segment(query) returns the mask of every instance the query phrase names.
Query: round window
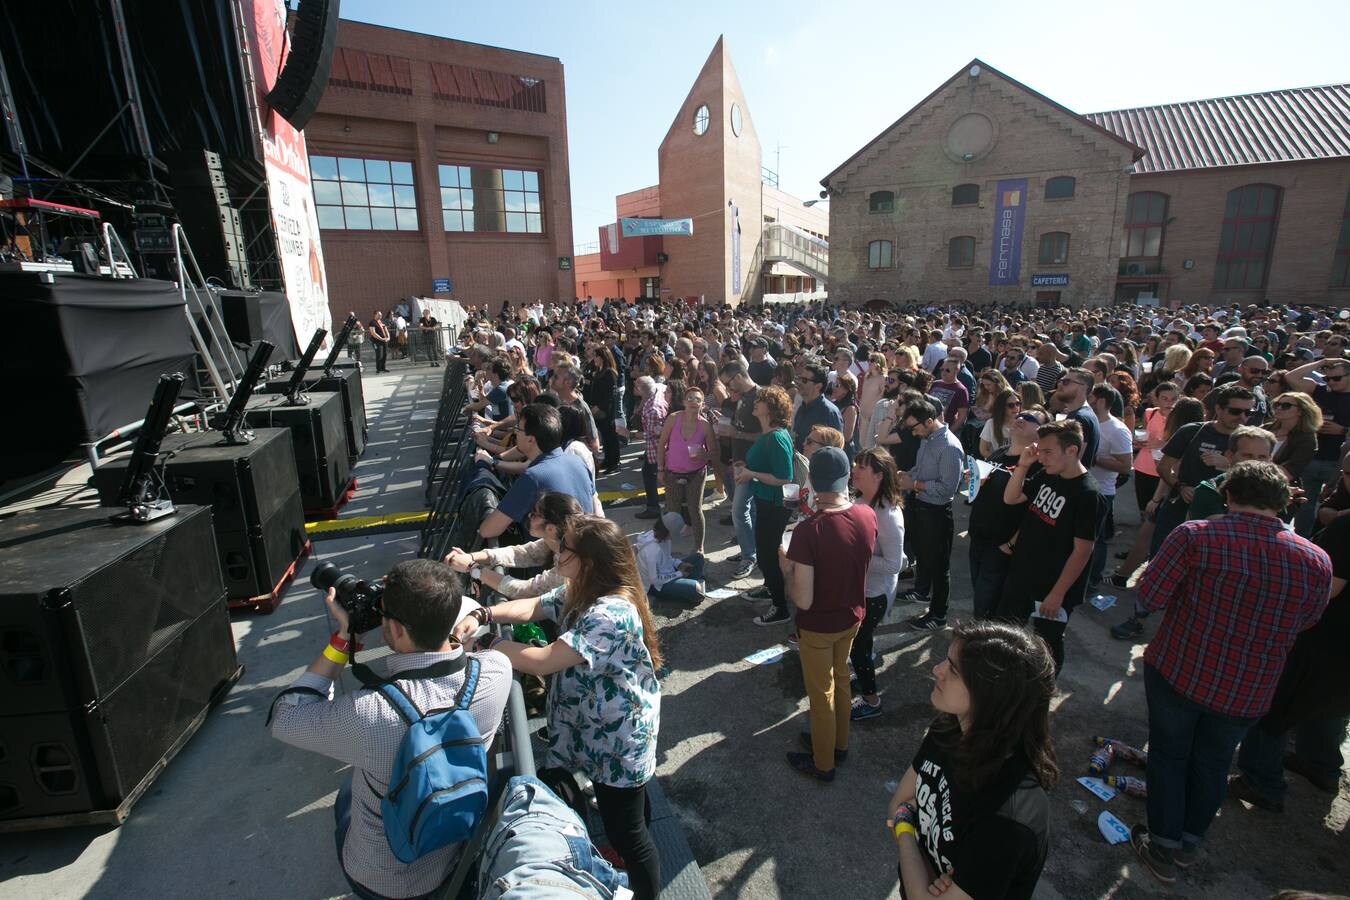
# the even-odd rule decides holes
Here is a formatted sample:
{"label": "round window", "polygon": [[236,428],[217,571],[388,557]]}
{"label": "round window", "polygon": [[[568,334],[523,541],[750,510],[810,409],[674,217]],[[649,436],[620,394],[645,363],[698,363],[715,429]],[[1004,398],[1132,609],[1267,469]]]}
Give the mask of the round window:
{"label": "round window", "polygon": [[710,114],[708,106],[705,104],[699,106],[694,115],[693,129],[696,135],[702,135],[706,133],[709,127],[710,121]]}
{"label": "round window", "polygon": [[730,112],[730,123],[732,131],[735,136],[740,136],[742,129],[742,115],[741,110],[738,104],[733,103]]}

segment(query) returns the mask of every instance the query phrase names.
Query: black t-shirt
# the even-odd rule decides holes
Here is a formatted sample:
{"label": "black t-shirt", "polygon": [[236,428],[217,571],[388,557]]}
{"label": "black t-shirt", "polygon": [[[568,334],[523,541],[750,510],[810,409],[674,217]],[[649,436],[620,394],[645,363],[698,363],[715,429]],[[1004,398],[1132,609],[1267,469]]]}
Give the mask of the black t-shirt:
{"label": "black t-shirt", "polygon": [[[1304,641],[1343,656],[1345,647],[1350,646],[1350,587],[1332,597],[1322,617],[1316,625],[1300,636],[1299,641]],[[1350,516],[1343,516],[1335,519],[1320,532],[1314,542],[1331,557],[1334,577],[1350,581]]]}
{"label": "black t-shirt", "polygon": [[[1024,483],[1023,493],[1030,499],[1023,509],[1009,582],[1035,605],[1050,592],[1073,551],[1075,539],[1095,540],[1104,501],[1093,478],[1087,474],[1071,479],[1047,474],[1038,464],[1033,466]],[[1076,580],[1065,593],[1064,608],[1071,610],[1084,600],[1089,567],[1085,566]]]}
{"label": "black t-shirt", "polygon": [[1049,804],[1047,795],[1031,774],[1027,761],[1019,754],[1009,759],[994,778],[977,792],[960,789],[950,769],[949,754],[930,729],[911,764],[916,774],[919,845],[936,872],[953,871],[953,882],[975,900],[1019,900],[1032,897],[1048,852]]}
{"label": "black t-shirt", "polygon": [[[752,390],[748,390],[741,395],[732,418],[733,428],[740,432],[758,435],[762,430],[759,421],[753,414],[753,409],[757,392]],[[735,439],[732,443],[732,454],[733,460],[744,460],[754,440]]]}
{"label": "black t-shirt", "polygon": [[1021,505],[1007,505],[1003,499],[1004,491],[1019,458],[1010,456],[1001,450],[988,461],[995,466],[981,487],[971,507],[969,526],[970,536],[1000,544],[1009,540],[1017,531],[1025,511]]}
{"label": "black t-shirt", "polygon": [[[1350,392],[1335,392],[1324,386],[1318,386],[1311,396],[1322,412],[1324,421],[1329,421],[1342,426],[1350,427]],[[1344,435],[1317,434],[1317,447],[1314,458],[1320,460],[1335,460],[1339,458],[1339,452],[1345,437]]]}
{"label": "black t-shirt", "polygon": [[1223,454],[1228,449],[1229,435],[1223,434],[1209,422],[1189,423],[1179,428],[1162,448],[1165,456],[1180,460],[1177,475],[1180,484],[1193,487],[1208,479],[1216,477],[1222,471],[1203,462],[1202,455],[1211,451]]}
{"label": "black t-shirt", "polygon": [[979,373],[993,364],[993,358],[990,352],[985,346],[981,345],[978,349],[969,355],[968,363],[970,368],[973,372]]}

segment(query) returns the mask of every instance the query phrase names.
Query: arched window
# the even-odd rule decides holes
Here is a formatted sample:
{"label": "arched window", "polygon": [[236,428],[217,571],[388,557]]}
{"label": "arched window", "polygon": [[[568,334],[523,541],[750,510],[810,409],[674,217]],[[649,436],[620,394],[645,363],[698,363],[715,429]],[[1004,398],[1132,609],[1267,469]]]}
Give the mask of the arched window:
{"label": "arched window", "polygon": [[1076,179],[1071,176],[1057,176],[1047,180],[1045,187],[1045,200],[1069,199],[1075,195]]}
{"label": "arched window", "polygon": [[1069,243],[1069,234],[1065,232],[1050,232],[1043,235],[1040,240],[1038,259],[1040,265],[1061,265],[1067,263]]}
{"label": "arched window", "polygon": [[952,206],[973,205],[978,204],[979,200],[979,185],[975,184],[963,184],[955,186],[952,190]]}
{"label": "arched window", "polygon": [[1157,262],[1161,255],[1169,197],[1165,194],[1157,192],[1137,192],[1129,195],[1121,250],[1122,272],[1131,271],[1129,262],[1144,263],[1136,269],[1142,271],[1157,270],[1148,264]]}
{"label": "arched window", "polygon": [[879,240],[868,243],[868,267],[872,269],[883,269],[892,267],[892,242],[888,240]]}
{"label": "arched window", "polygon": [[1268,273],[1270,253],[1273,245],[1280,204],[1280,188],[1266,184],[1253,184],[1234,189],[1228,193],[1220,239],[1220,245],[1214,280],[1214,289],[1259,289],[1265,286]]}
{"label": "arched window", "polygon": [[953,268],[973,266],[974,258],[975,239],[971,236],[959,236],[952,238],[949,242],[949,250],[948,267]]}
{"label": "arched window", "polygon": [[869,196],[868,200],[870,213],[889,213],[893,211],[894,207],[894,193],[891,191],[873,191]]}

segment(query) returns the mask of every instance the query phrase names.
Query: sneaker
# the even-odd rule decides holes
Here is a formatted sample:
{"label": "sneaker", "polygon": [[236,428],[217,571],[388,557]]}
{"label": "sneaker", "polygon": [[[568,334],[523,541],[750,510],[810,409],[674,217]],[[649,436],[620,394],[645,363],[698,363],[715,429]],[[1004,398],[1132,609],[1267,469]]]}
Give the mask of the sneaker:
{"label": "sneaker", "polygon": [[728,562],[741,562],[745,558],[743,553],[738,552],[732,556],[727,559]]}
{"label": "sneaker", "polygon": [[928,598],[916,590],[909,590],[896,596],[895,603],[928,603]]}
{"label": "sneaker", "polygon": [[1176,865],[1180,868],[1188,868],[1198,862],[1199,856],[1199,845],[1192,843],[1183,843],[1183,847],[1174,850],[1173,859]]}
{"label": "sneaker", "polygon": [[658,508],[647,507],[640,511],[635,516],[636,519],[647,520],[657,519],[661,514]]}
{"label": "sneaker", "polygon": [[1171,849],[1153,845],[1146,825],[1138,824],[1132,827],[1130,837],[1131,843],[1144,866],[1160,881],[1166,884],[1175,883],[1177,869],[1174,853]]}
{"label": "sneaker", "polygon": [[799,637],[798,633],[795,629],[789,633],[787,637],[787,643],[793,648],[799,648]]}
{"label": "sneaker", "polygon": [[1131,640],[1139,637],[1144,633],[1143,621],[1136,616],[1132,616],[1109,629],[1112,637],[1122,640]]}
{"label": "sneaker", "polygon": [[772,599],[772,593],[765,585],[745,593],[749,599],[760,600]]}
{"label": "sneaker", "polygon": [[1291,752],[1285,755],[1283,759],[1283,767],[1287,770],[1301,776],[1320,791],[1334,795],[1339,792],[1339,778],[1330,777],[1312,770],[1298,758],[1296,754]]}
{"label": "sneaker", "polygon": [[747,578],[753,573],[756,567],[756,560],[752,558],[741,562],[733,572],[731,578],[733,580],[739,580]]}
{"label": "sneaker", "polygon": [[785,610],[780,611],[772,610],[762,615],[756,617],[752,620],[755,625],[760,626],[766,626],[783,624],[791,621],[792,615]]}
{"label": "sneaker", "polygon": [[1259,809],[1273,813],[1284,813],[1284,804],[1282,800],[1273,800],[1264,795],[1256,788],[1241,774],[1230,776],[1227,785],[1228,796],[1251,805]]}
{"label": "sneaker", "polygon": [[1129,577],[1119,573],[1114,573],[1107,577],[1107,581],[1114,587],[1121,589],[1129,589]]}
{"label": "sneaker", "polygon": [[[809,752],[813,752],[813,747],[811,735],[809,731],[801,731],[799,734],[799,743]],[[836,765],[846,762],[848,755],[848,751],[844,750],[834,749],[834,760]]]}
{"label": "sneaker", "polygon": [[795,770],[822,782],[829,783],[834,780],[835,774],[833,770],[823,771],[816,768],[811,753],[789,752],[786,756],[788,764]]}
{"label": "sneaker", "polygon": [[854,699],[850,713],[850,718],[853,722],[880,716],[882,711],[881,703],[871,704],[866,701],[863,698],[859,697]]}
{"label": "sneaker", "polygon": [[710,495],[707,502],[714,506],[724,503],[729,499],[725,492],[718,491]]}
{"label": "sneaker", "polygon": [[938,617],[934,616],[929,613],[924,614],[910,618],[907,622],[908,627],[912,630],[917,631],[936,631],[946,628],[946,621],[945,617]]}

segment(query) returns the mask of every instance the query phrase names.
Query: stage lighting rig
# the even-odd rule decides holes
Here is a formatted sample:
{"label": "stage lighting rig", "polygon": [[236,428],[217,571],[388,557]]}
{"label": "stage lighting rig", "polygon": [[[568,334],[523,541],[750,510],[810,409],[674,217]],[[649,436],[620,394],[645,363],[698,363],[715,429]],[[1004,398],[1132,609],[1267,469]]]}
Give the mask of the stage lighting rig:
{"label": "stage lighting rig", "polygon": [[114,521],[144,524],[175,513],[175,508],[169,496],[158,460],[161,444],[184,380],[184,375],[177,373],[170,375],[161,375],[155,392],[138,435],[118,496],[119,505],[127,507],[125,511],[113,516]]}
{"label": "stage lighting rig", "polygon": [[295,367],[285,393],[287,406],[303,406],[309,403],[308,397],[303,390],[305,377],[322,342],[328,333],[326,329],[316,329],[313,337],[304,354]]}
{"label": "stage lighting rig", "polygon": [[268,341],[260,341],[241,380],[237,384],[235,392],[226,410],[212,425],[223,433],[225,443],[229,445],[240,445],[250,443],[254,437],[252,430],[247,427],[245,416],[246,406],[260,379],[265,373],[267,362],[275,346]]}
{"label": "stage lighting rig", "polygon": [[350,314],[337,336],[331,350],[322,367],[324,377],[329,378],[334,377],[333,368],[341,351],[345,348],[357,320],[355,314]]}

